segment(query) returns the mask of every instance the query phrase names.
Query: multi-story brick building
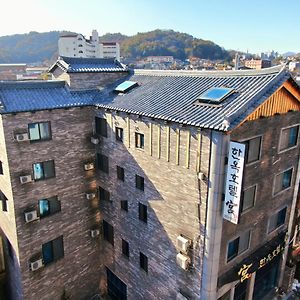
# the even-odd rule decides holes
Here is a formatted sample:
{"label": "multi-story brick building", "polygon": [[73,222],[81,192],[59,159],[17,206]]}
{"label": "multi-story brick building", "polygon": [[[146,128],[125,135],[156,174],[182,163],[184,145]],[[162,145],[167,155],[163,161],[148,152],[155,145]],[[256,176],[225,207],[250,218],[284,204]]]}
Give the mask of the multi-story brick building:
{"label": "multi-story brick building", "polygon": [[[0,177],[2,207],[0,222],[6,253],[9,279],[13,299],[58,299],[63,295],[72,299],[88,299],[97,293],[120,299],[262,299],[282,283],[287,247],[284,236],[291,231],[291,222],[295,207],[298,182],[300,92],[287,71],[279,67],[258,71],[211,72],[192,72],[130,71],[110,62],[80,59],[57,62],[51,69],[53,76],[68,82],[20,83],[0,85],[1,111],[1,159],[3,173]],[[227,161],[233,140],[241,147],[240,159],[245,158],[244,168],[241,204],[237,224],[224,219],[222,215],[224,200]],[[261,262],[271,250],[273,258],[258,266],[252,261]],[[248,272],[239,272],[243,265],[250,266]]]}

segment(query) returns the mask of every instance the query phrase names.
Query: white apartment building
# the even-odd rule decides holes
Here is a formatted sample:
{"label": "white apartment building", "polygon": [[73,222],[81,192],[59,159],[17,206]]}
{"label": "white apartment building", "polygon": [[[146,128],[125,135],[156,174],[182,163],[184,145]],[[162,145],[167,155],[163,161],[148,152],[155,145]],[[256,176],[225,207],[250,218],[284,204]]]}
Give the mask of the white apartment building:
{"label": "white apartment building", "polygon": [[58,43],[58,50],[60,56],[69,57],[94,58],[115,58],[120,61],[120,47],[118,43],[114,42],[99,42],[99,36],[97,30],[93,30],[92,35],[88,40],[81,34],[67,34],[60,37]]}

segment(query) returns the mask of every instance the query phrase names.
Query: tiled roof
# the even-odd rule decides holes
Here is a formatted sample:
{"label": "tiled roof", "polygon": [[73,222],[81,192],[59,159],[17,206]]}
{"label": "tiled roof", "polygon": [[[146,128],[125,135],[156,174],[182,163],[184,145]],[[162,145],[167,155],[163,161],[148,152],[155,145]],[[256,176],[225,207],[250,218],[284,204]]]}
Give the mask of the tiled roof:
{"label": "tiled roof", "polygon": [[[284,67],[279,66],[271,68],[258,70],[192,72],[188,71],[155,71],[137,70],[125,80],[136,81],[139,86],[124,94],[117,95],[110,89],[106,89],[105,93],[97,101],[96,106],[160,119],[170,121],[178,122],[184,124],[198,126],[204,128],[211,128],[224,131],[230,130],[236,126],[242,121],[283,84],[291,76]],[[195,104],[197,97],[207,90],[212,87],[227,87],[234,88],[236,92],[217,105],[207,104]]]}
{"label": "tiled roof", "polygon": [[63,81],[42,81],[38,82],[0,82],[0,113],[10,113],[26,111],[32,111],[77,106],[84,106],[93,104],[96,91],[70,91]]}
{"label": "tiled roof", "polygon": [[55,68],[59,67],[64,71],[68,73],[88,73],[111,72],[127,72],[128,70],[126,66],[114,59],[106,58],[78,58],[60,57],[55,64],[50,67],[49,72],[53,71]]}

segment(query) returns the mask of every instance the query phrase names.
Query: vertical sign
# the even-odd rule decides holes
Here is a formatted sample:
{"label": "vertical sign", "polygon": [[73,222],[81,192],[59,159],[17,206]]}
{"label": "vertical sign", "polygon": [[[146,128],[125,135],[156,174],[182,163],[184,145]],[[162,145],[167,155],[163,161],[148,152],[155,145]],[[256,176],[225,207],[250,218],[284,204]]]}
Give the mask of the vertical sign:
{"label": "vertical sign", "polygon": [[245,145],[240,143],[234,142],[230,142],[229,150],[228,163],[226,183],[225,197],[224,206],[223,218],[237,225],[239,215],[240,203],[242,182],[244,162],[245,152]]}

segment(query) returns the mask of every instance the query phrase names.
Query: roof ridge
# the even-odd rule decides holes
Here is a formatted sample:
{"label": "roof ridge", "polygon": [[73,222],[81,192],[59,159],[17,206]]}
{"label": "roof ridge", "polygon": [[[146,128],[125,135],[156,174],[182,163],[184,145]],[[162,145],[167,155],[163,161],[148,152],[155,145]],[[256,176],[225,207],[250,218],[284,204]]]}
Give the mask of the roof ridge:
{"label": "roof ridge", "polygon": [[0,88],[9,88],[13,87],[18,88],[35,88],[42,87],[40,88],[55,87],[62,87],[66,86],[66,82],[61,80],[29,80],[25,81],[18,80],[14,81],[0,81]]}
{"label": "roof ridge", "polygon": [[282,72],[287,67],[284,65],[279,65],[268,68],[266,68],[259,70],[230,70],[226,71],[222,70],[223,71],[216,70],[208,71],[204,71],[198,70],[200,71],[178,70],[162,70],[140,69],[135,69],[134,72],[135,75],[159,76],[177,76],[206,77],[218,77],[241,76],[249,76],[268,75]]}

